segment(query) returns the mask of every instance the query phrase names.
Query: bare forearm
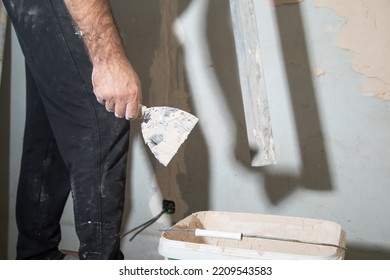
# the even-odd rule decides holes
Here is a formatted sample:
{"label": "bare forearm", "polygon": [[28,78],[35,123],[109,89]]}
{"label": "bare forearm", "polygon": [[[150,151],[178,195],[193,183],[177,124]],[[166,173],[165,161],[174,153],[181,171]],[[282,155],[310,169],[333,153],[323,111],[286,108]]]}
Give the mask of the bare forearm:
{"label": "bare forearm", "polygon": [[65,0],[65,3],[73,19],[83,35],[91,60],[94,65],[101,62],[106,62],[112,59],[124,59],[125,55],[120,37],[116,27],[108,0]]}
{"label": "bare forearm", "polygon": [[75,23],[82,33],[93,66],[92,79],[93,90],[99,103],[104,105],[109,112],[115,112],[116,117],[125,117],[129,119],[133,118],[138,115],[139,109],[139,105],[142,99],[141,83],[137,74],[130,63],[127,58],[116,26],[114,21],[108,0],[64,0],[67,7]]}

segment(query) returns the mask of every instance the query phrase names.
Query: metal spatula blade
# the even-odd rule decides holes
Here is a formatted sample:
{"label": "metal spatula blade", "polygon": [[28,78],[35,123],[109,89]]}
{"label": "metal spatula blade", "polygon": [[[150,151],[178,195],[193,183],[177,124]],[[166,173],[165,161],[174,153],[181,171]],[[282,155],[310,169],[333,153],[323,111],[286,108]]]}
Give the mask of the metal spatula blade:
{"label": "metal spatula blade", "polygon": [[144,140],[158,161],[166,167],[187,137],[197,123],[198,118],[187,112],[176,108],[163,106],[161,107],[154,107],[146,108],[144,105],[142,109],[143,119],[141,125],[141,129]]}

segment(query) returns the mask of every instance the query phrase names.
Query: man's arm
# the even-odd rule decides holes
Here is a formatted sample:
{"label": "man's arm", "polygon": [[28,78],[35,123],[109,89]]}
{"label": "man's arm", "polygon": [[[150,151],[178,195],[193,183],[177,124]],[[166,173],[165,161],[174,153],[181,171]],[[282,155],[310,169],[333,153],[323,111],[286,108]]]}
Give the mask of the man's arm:
{"label": "man's arm", "polygon": [[100,103],[105,104],[108,111],[115,111],[116,116],[120,117],[133,118],[137,116],[142,96],[140,80],[127,58],[116,26],[114,21],[108,0],[65,0],[65,3],[70,13],[82,34],[93,66],[92,81],[95,95]]}

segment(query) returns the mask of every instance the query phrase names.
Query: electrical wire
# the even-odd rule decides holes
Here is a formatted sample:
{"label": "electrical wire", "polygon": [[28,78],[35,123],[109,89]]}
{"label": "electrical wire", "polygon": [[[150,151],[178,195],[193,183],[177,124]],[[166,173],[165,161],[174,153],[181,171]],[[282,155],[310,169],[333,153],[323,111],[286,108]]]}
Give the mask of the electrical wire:
{"label": "electrical wire", "polygon": [[155,222],[165,213],[166,213],[166,210],[164,209],[156,216],[150,220],[134,228],[129,231],[126,232],[120,237],[123,238],[133,232],[137,230],[129,240],[130,242],[140,233],[145,229],[151,225]]}

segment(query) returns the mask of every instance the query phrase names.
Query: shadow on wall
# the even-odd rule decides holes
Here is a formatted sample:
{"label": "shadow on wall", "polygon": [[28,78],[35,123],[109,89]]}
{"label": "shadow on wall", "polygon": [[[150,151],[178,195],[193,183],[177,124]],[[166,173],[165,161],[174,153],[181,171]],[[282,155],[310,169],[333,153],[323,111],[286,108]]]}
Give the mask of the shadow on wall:
{"label": "shadow on wall", "polygon": [[347,244],[348,248],[345,255],[345,259],[348,260],[390,260],[390,250],[388,249],[381,248],[376,246],[367,246],[351,243],[353,244]]}
{"label": "shadow on wall", "polygon": [[300,186],[314,190],[325,191],[332,191],[332,186],[322,130],[309,61],[301,12],[299,5],[290,5],[286,8],[281,6],[275,9],[282,46],[285,69],[287,76],[291,102],[294,114],[299,143],[300,155],[302,162],[302,170],[300,175],[275,173],[270,171],[277,170],[277,166],[263,167],[252,167],[250,163],[249,154],[250,147],[248,145],[240,83],[238,76],[238,71],[233,33],[232,32],[229,0],[221,0],[217,1],[210,1],[209,5],[208,28],[207,36],[216,74],[224,91],[226,100],[233,118],[237,133],[236,138],[236,158],[244,165],[262,178],[264,177],[265,186],[270,201],[275,204],[280,202]]}
{"label": "shadow on wall", "polygon": [[[163,195],[169,195],[173,191],[182,199],[187,208],[186,214],[180,208],[178,214],[172,216],[173,223],[192,213],[210,208],[209,203],[209,155],[205,140],[199,125],[196,125],[190,135],[168,167],[172,177],[169,181],[172,186],[166,186],[167,181],[163,173],[158,171],[165,167],[159,165],[155,167],[158,182]],[[168,48],[163,48],[164,52],[169,58],[165,68],[168,74],[166,77],[168,84],[164,83],[165,87],[159,87],[161,81],[153,86],[153,96],[149,99],[159,103],[163,99],[168,105],[186,110],[198,116],[193,103],[192,95],[187,76],[193,73],[187,73],[185,69],[184,51],[173,33],[173,22],[178,19],[190,4],[192,0],[160,0],[163,13],[168,16],[163,21],[166,33],[162,32],[162,36],[166,40],[161,44],[168,43]],[[160,74],[154,73],[155,76]],[[158,97],[161,93],[162,97]],[[174,188],[175,184],[178,188]]]}
{"label": "shadow on wall", "polygon": [[280,40],[292,107],[294,115],[298,138],[302,168],[301,174],[299,177],[287,175],[285,176],[273,176],[265,172],[266,180],[266,187],[271,201],[276,202],[292,191],[296,187],[300,185],[306,188],[321,191],[328,191],[333,190],[327,155],[325,148],[325,142],[319,114],[318,104],[312,78],[311,66],[306,41],[301,9],[299,5],[288,5],[275,8]]}
{"label": "shadow on wall", "polygon": [[2,65],[2,71],[0,91],[0,129],[2,137],[0,139],[0,156],[1,160],[0,171],[0,259],[7,259],[8,237],[9,202],[9,165],[10,145],[9,141],[10,137],[10,55],[11,46],[10,41],[10,23],[7,27],[5,40],[4,53]]}
{"label": "shadow on wall", "polygon": [[[143,92],[143,104],[149,107],[154,106],[167,106],[176,107],[190,112],[196,115],[193,106],[185,72],[182,50],[172,32],[172,24],[190,2],[190,0],[146,0],[142,1],[126,1],[122,2],[112,1],[111,5],[129,57],[141,80]],[[162,166],[155,158],[148,148],[144,145],[144,153],[148,155],[149,162],[152,167],[160,192],[164,199],[171,199],[180,198],[186,205],[182,207],[176,203],[177,213],[171,217],[174,221],[182,219],[183,215],[209,208],[208,171],[208,156],[204,138],[199,128],[196,126],[191,135],[183,145],[167,167]],[[140,134],[140,130],[134,126],[139,124],[134,122],[131,133],[131,143]],[[137,174],[132,174],[132,166],[129,166],[127,175],[129,179]],[[188,207],[187,213],[183,213],[185,207]],[[124,212],[129,215],[129,208]],[[138,186],[130,186],[130,188],[138,188]]]}
{"label": "shadow on wall", "polygon": [[250,166],[250,155],[245,120],[244,108],[241,91],[234,38],[233,34],[229,0],[209,1],[207,20],[207,40],[209,44],[209,48],[217,78],[225,96],[224,97],[234,122],[230,125],[236,128],[231,130],[236,132],[235,139],[235,155],[238,160]]}

